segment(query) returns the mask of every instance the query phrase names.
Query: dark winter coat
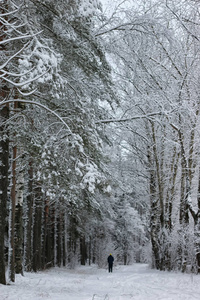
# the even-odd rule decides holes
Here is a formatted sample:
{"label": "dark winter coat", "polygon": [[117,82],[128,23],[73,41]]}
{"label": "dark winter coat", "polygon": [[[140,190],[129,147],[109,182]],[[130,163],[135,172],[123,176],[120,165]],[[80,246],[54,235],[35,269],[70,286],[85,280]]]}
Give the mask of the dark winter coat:
{"label": "dark winter coat", "polygon": [[111,255],[109,255],[107,260],[109,265],[112,265],[114,261],[114,257]]}

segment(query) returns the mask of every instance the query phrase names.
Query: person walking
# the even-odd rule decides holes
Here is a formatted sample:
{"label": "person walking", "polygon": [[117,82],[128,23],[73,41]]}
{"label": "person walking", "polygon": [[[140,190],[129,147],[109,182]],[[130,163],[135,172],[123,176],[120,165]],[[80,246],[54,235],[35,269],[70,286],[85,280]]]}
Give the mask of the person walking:
{"label": "person walking", "polygon": [[113,268],[114,257],[110,254],[107,259],[108,263],[108,268],[109,272],[112,272]]}

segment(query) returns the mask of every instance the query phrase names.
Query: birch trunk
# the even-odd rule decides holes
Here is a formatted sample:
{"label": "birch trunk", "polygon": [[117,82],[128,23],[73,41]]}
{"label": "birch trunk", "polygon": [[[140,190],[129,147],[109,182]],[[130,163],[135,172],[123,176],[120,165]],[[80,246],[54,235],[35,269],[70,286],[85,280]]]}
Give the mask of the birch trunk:
{"label": "birch trunk", "polygon": [[15,211],[15,270],[16,274],[20,274],[23,275],[23,268],[22,264],[23,260],[23,226],[22,222],[23,218],[22,219],[23,213],[23,208],[21,204],[19,202],[16,206]]}
{"label": "birch trunk", "polygon": [[16,199],[15,218],[15,270],[16,274],[20,274],[23,275],[23,226],[23,195],[24,179],[24,175],[22,171],[17,177],[18,177],[16,183]]}

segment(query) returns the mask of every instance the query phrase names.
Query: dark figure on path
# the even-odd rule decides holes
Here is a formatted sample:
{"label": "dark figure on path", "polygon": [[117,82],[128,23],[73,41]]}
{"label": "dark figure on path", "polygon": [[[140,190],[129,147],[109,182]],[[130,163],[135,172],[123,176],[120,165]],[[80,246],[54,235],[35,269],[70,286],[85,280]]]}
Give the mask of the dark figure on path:
{"label": "dark figure on path", "polygon": [[108,266],[109,272],[112,272],[113,267],[114,257],[110,254],[108,257],[107,262],[108,260]]}

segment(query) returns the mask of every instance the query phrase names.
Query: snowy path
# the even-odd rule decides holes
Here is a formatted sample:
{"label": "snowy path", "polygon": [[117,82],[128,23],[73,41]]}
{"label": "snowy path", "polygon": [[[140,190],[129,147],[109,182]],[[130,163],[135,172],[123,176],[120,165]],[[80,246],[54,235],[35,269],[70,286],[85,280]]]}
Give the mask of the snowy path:
{"label": "snowy path", "polygon": [[19,276],[16,277],[16,282],[9,286],[0,285],[0,300],[38,300],[42,299],[57,300],[126,300],[130,299],[139,300],[195,300],[200,299],[200,276],[187,274],[163,272],[149,269],[147,265],[143,264],[135,264],[131,266],[116,266],[113,273],[109,273],[104,269],[97,269],[96,266],[86,267],[80,267],[75,270],[70,270],[63,268],[57,268],[42,272],[36,273],[25,273],[25,277]]}

